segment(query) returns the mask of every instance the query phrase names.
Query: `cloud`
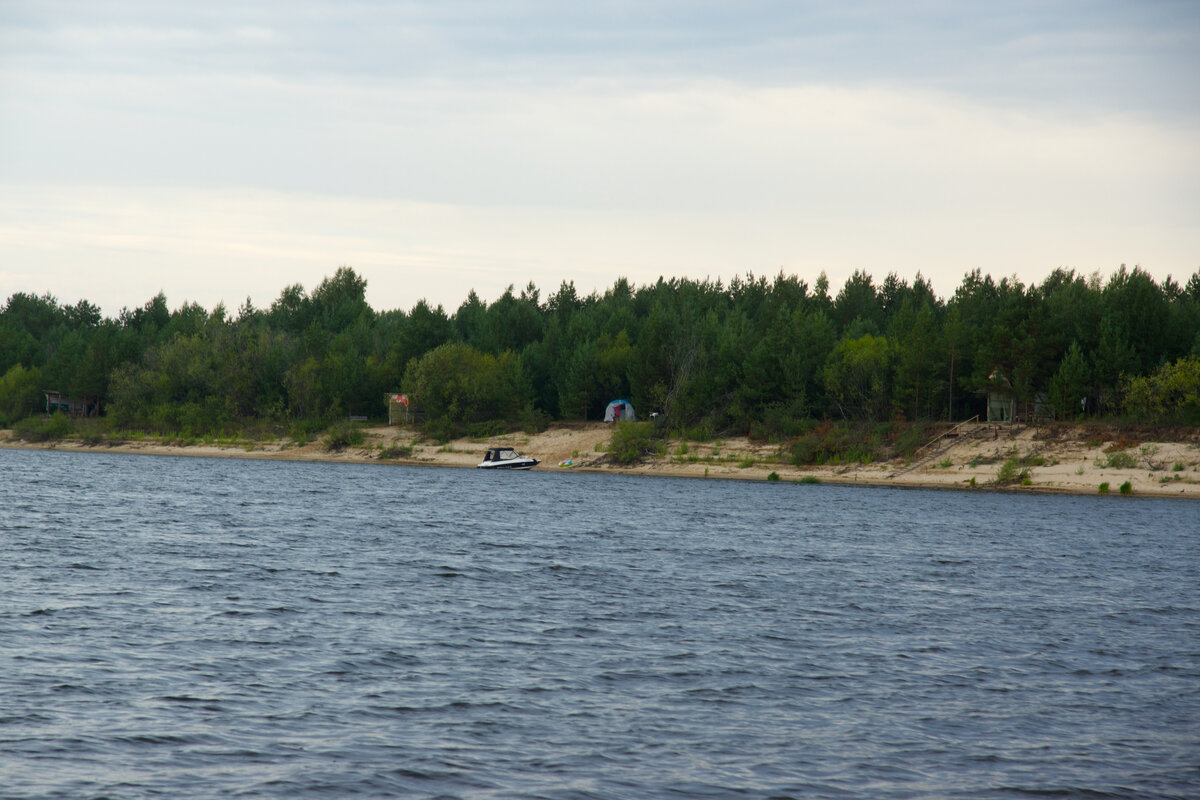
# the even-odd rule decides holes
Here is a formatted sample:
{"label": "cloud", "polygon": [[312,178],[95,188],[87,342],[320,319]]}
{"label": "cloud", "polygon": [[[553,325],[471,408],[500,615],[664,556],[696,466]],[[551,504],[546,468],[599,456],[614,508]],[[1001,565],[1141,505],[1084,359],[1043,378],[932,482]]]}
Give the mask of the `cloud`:
{"label": "cloud", "polygon": [[854,269],[927,275],[945,293],[971,268],[1035,279],[1058,265],[1107,272],[1121,262],[1140,263],[1159,276],[1196,269],[1200,204],[1198,13],[1187,4],[1074,3],[991,6],[752,2],[735,6],[714,3],[374,2],[271,4],[164,4],[131,0],[122,4],[16,3],[0,15],[0,120],[0,264],[0,291],[47,290],[112,306],[138,304],[163,287],[171,300],[270,302],[290,282],[313,285],[343,262],[364,271],[376,307],[408,307],[421,295],[453,306],[473,287],[485,298],[532,279],[546,290],[573,278],[584,291],[609,285],[616,274],[650,282],[661,274],[700,277],[786,269],[811,279],[824,268],[836,285]]}

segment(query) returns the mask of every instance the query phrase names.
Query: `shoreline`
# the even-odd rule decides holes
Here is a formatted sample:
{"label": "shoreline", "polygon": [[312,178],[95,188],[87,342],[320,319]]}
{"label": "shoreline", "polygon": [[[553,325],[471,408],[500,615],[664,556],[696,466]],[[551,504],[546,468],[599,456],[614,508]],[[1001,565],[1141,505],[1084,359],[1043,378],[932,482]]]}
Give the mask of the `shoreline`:
{"label": "shoreline", "polygon": [[[915,463],[894,461],[798,467],[774,460],[779,447],[735,436],[704,443],[669,441],[666,455],[650,456],[631,466],[611,464],[603,451],[613,429],[601,422],[552,427],[539,434],[513,433],[481,440],[459,439],[442,446],[426,442],[410,430],[385,426],[365,427],[363,445],[327,452],[318,441],[298,446],[285,440],[261,443],[173,445],[151,440],[90,444],[75,440],[33,443],[15,440],[10,431],[0,431],[0,448],[147,455],[465,468],[474,468],[486,447],[508,445],[542,461],[537,471],[573,470],[586,473],[766,481],[773,472],[780,482],[813,482],[847,485],[1047,494],[1097,495],[1101,484],[1108,483],[1108,494],[1119,495],[1121,486],[1128,481],[1131,495],[1200,499],[1200,438],[1185,442],[1121,441],[1115,450],[1111,441],[1088,440],[1082,431],[1028,427],[983,427],[928,453]],[[1020,459],[1027,479],[1003,484],[995,481],[1006,460]],[[404,457],[380,457],[385,448],[401,448]],[[1108,466],[1114,452],[1126,453],[1118,466]]]}

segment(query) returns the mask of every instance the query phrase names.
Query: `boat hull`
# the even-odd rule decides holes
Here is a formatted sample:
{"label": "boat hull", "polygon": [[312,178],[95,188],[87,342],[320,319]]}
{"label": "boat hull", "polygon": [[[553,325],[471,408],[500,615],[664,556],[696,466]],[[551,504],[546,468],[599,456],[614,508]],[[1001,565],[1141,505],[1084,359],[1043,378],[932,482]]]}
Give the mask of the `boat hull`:
{"label": "boat hull", "polygon": [[477,465],[477,469],[502,470],[529,470],[541,462],[537,459],[525,458],[519,459],[510,459],[502,461],[498,461],[484,462]]}

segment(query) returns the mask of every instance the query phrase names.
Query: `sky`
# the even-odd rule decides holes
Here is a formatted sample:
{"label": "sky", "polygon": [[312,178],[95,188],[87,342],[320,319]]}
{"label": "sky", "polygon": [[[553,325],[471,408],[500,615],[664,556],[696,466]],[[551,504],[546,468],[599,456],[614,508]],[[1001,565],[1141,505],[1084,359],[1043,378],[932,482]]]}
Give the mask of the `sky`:
{"label": "sky", "polygon": [[111,317],[164,291],[169,305],[268,307],[288,285],[312,289],[345,264],[367,280],[367,300],[376,310],[409,309],[422,298],[453,313],[473,288],[486,303],[533,281],[545,298],[568,280],[583,294],[607,289],[621,276],[638,286],[671,276],[728,281],[733,276],[794,274],[811,284],[825,271],[835,293],[852,272],[926,279],[946,298],[971,269],[1036,284],[1057,267],[1106,278],[1123,264],[1184,282],[1200,268],[1200,4],[1192,0],[1014,0],[1010,2],[852,2],[844,0],[595,0],[587,4],[545,0],[231,0],[0,0],[0,303],[16,292],[48,293],[67,305],[86,298]]}

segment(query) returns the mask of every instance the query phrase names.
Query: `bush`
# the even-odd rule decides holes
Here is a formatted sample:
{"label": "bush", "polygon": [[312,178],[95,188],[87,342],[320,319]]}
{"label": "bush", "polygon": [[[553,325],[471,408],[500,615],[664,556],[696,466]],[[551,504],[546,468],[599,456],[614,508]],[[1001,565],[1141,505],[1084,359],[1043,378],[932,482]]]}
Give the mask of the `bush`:
{"label": "bush", "polygon": [[15,422],[35,413],[44,406],[44,396],[41,390],[42,377],[40,370],[36,367],[27,368],[20,364],[15,364],[0,379],[0,427],[6,427],[9,422]]}
{"label": "bush", "polygon": [[413,447],[408,445],[398,445],[394,444],[383,448],[379,451],[378,458],[384,460],[399,458],[406,458],[411,456],[413,452]]}
{"label": "bush", "polygon": [[57,412],[49,417],[30,417],[20,421],[14,427],[14,434],[17,438],[25,441],[34,442],[56,441],[68,437],[72,431],[71,420],[61,412]]}
{"label": "bush", "polygon": [[550,415],[539,409],[534,408],[531,404],[527,404],[522,412],[520,416],[520,426],[522,431],[528,434],[535,434],[543,432],[548,428],[551,421]]}
{"label": "bush", "polygon": [[680,434],[680,438],[693,442],[704,443],[710,442],[714,436],[712,428],[707,425],[696,427],[683,429]]}
{"label": "bush", "polygon": [[781,403],[769,404],[761,410],[761,419],[750,424],[749,429],[750,438],[782,443],[795,436],[802,434],[806,427],[807,410],[802,402],[794,402],[789,404]]}
{"label": "bush", "polygon": [[788,446],[790,461],[796,466],[848,463],[870,463],[881,457],[879,433],[868,426],[852,426],[845,423],[833,424],[826,422],[809,434],[794,438]]}
{"label": "bush", "polygon": [[1031,473],[1023,464],[1023,460],[1016,456],[1012,456],[1005,461],[998,470],[995,480],[995,484],[1006,485],[1031,480]]}
{"label": "bush", "polygon": [[1110,490],[1110,486],[1109,482],[1103,482],[1099,484],[1098,491],[1101,494],[1107,494]]}
{"label": "bush", "polygon": [[772,471],[772,472],[768,474],[766,480],[770,482],[776,482],[780,480],[780,477],[777,472]]}
{"label": "bush", "polygon": [[1131,495],[1133,491],[1132,485],[1130,481],[1124,481],[1119,488],[1120,494],[1125,495]]}
{"label": "bush", "polygon": [[640,460],[644,455],[653,452],[657,449],[653,436],[654,429],[652,424],[647,422],[617,422],[609,446],[609,453],[613,460],[621,464],[631,464]]}
{"label": "bush", "polygon": [[1109,453],[1103,459],[1098,462],[1098,466],[1103,468],[1126,469],[1133,468],[1137,466],[1136,458],[1128,452],[1123,450]]}
{"label": "bush", "polygon": [[475,439],[487,439],[495,436],[499,436],[510,432],[511,427],[500,420],[490,420],[466,425],[466,434],[468,438]]}
{"label": "bush", "polygon": [[324,450],[330,452],[343,450],[347,447],[361,445],[364,440],[363,431],[356,425],[348,421],[343,421],[332,424],[328,429],[323,444]]}

